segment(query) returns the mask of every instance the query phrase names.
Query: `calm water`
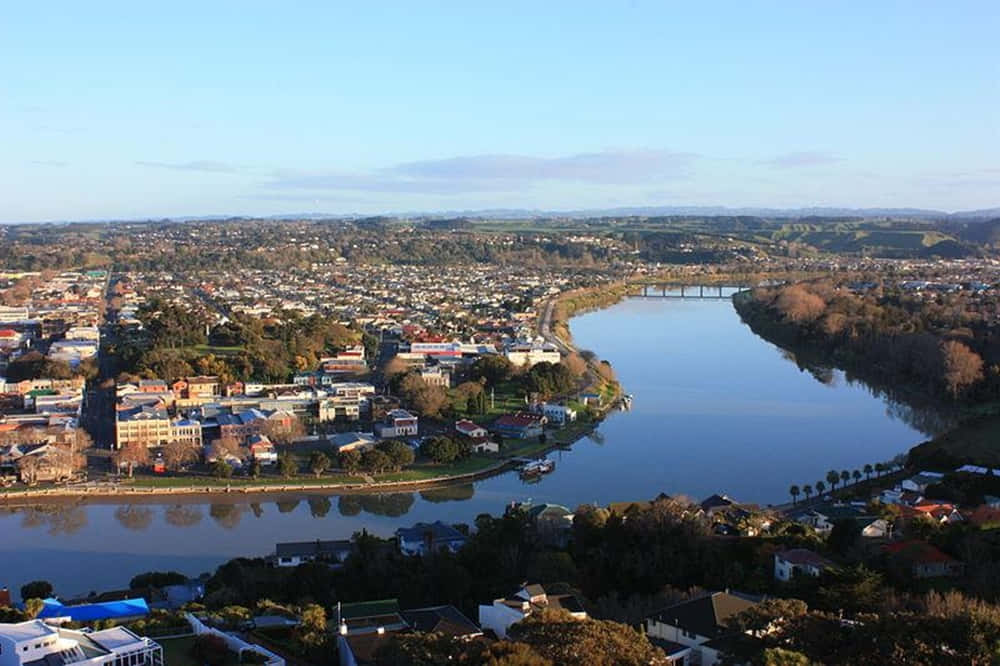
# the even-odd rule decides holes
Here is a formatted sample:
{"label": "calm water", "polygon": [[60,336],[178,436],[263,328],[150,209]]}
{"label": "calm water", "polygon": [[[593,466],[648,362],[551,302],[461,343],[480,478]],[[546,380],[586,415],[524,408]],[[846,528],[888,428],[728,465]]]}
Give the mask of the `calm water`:
{"label": "calm water", "polygon": [[526,484],[514,473],[444,490],[365,497],[302,497],[276,502],[233,504],[230,498],[190,504],[156,503],[128,506],[99,504],[11,510],[0,508],[0,585],[17,589],[25,580],[49,578],[63,596],[126,585],[131,575],[148,570],[176,569],[192,575],[207,571],[235,555],[266,555],[278,541],[347,537],[362,529],[388,536],[396,527],[422,521],[471,522],[479,512],[500,513],[510,501],[530,499],[567,505],[650,498],[661,492],[701,498],[721,491],[743,501],[785,503],[790,483],[816,483],[831,468],[850,470],[893,457],[923,439],[923,435],[895,415],[901,410],[872,395],[864,386],[847,383],[841,373],[802,372],[783,351],[755,336],[740,320],[729,301],[633,299],[609,309],[575,318],[571,326],[577,343],[610,360],[635,401],[632,412],[612,414],[592,437],[578,442],[571,451],[556,452],[557,471],[536,483]]}

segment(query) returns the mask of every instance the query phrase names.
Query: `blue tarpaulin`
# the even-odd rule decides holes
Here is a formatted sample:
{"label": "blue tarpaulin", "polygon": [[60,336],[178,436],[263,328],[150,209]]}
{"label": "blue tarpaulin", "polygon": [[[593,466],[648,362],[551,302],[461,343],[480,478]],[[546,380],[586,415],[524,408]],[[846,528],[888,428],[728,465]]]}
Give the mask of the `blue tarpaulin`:
{"label": "blue tarpaulin", "polygon": [[44,600],[44,606],[37,618],[42,619],[57,617],[69,617],[72,621],[83,622],[144,616],[150,612],[145,599],[139,598],[116,601],[70,606],[66,606],[57,600],[52,598]]}

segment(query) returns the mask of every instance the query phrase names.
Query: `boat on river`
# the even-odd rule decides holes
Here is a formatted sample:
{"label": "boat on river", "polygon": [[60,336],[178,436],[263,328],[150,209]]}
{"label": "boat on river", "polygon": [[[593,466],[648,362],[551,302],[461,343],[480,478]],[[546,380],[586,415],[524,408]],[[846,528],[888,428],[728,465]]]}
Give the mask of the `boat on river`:
{"label": "boat on river", "polygon": [[524,477],[531,478],[538,477],[551,472],[555,469],[555,462],[547,458],[536,460],[527,463],[520,468],[520,474]]}

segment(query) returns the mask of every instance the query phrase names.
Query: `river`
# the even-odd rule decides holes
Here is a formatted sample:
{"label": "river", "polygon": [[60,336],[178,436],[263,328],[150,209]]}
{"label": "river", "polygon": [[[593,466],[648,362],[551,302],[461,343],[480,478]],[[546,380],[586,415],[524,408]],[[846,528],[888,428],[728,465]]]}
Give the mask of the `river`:
{"label": "river", "polygon": [[649,499],[662,492],[700,499],[718,491],[745,502],[787,503],[789,484],[816,484],[831,468],[851,470],[892,458],[926,437],[898,415],[907,413],[836,371],[804,371],[787,354],[749,331],[728,300],[632,298],[612,307],[573,318],[572,329],[576,343],[611,361],[627,391],[636,395],[632,411],[612,413],[593,435],[554,455],[557,471],[533,484],[525,483],[513,472],[478,482],[440,490],[372,496],[308,496],[235,504],[226,496],[176,505],[177,499],[130,505],[93,503],[14,509],[0,507],[0,585],[16,589],[27,580],[49,579],[63,597],[126,586],[131,576],[144,571],[173,569],[195,576],[233,557],[265,555],[280,541],[346,538],[363,528],[383,536],[418,521],[471,522],[478,513],[501,513],[510,501],[556,502],[572,508],[582,503]]}

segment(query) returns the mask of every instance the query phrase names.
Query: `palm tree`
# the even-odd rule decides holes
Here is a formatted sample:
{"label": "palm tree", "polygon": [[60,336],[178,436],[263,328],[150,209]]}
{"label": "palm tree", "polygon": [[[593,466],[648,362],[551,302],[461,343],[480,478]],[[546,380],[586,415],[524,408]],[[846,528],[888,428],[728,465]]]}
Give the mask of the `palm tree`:
{"label": "palm tree", "polygon": [[841,470],[840,476],[842,483],[842,487],[846,487],[847,483],[850,479],[851,476],[849,470]]}
{"label": "palm tree", "polygon": [[885,466],[882,462],[874,464],[874,468],[876,473],[877,478],[880,477],[885,470]]}
{"label": "palm tree", "polygon": [[871,464],[865,464],[863,470],[866,477],[866,480],[870,480],[870,477],[873,471],[873,468]]}
{"label": "palm tree", "polygon": [[792,484],[789,489],[789,492],[792,497],[793,501],[793,505],[796,503],[797,497],[800,493],[800,489],[798,485]]}
{"label": "palm tree", "polygon": [[802,487],[802,491],[805,495],[808,502],[813,492],[813,488],[811,484],[806,484]]}
{"label": "palm tree", "polygon": [[825,483],[821,480],[816,482],[815,487],[816,493],[817,491],[818,496],[822,496],[826,488]]}
{"label": "palm tree", "polygon": [[836,486],[840,479],[840,474],[835,470],[831,470],[827,472],[826,478],[827,482],[831,485],[831,491],[836,490]]}
{"label": "palm tree", "polygon": [[862,476],[861,472],[859,470],[855,469],[852,473],[852,477],[854,481],[856,485],[860,480]]}

